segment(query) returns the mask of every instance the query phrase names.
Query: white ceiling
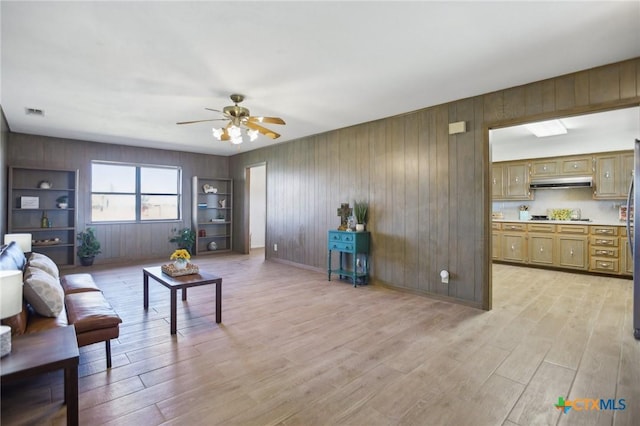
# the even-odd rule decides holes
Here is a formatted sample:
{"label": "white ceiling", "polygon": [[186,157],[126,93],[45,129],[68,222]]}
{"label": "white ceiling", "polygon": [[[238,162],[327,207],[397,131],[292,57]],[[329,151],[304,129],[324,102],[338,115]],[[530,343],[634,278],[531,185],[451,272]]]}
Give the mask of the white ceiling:
{"label": "white ceiling", "polygon": [[559,117],[559,120],[567,130],[566,134],[538,138],[534,135],[523,125],[501,128],[490,131],[490,141],[493,161],[501,161],[569,155],[634,149],[634,139],[640,139],[640,107],[626,108],[569,117]]}
{"label": "white ceiling", "polygon": [[[11,131],[111,143],[223,155],[231,155],[273,143],[266,137],[237,146],[212,139],[210,122],[177,127],[177,121],[217,118],[219,114],[204,109],[230,105],[230,93],[245,94],[244,106],[254,115],[283,117],[287,126],[267,125],[282,135],[278,143],[580,70],[640,56],[640,1],[536,2],[158,2],[16,2],[3,0],[0,4],[1,22],[1,102]],[[25,108],[44,109],[44,117],[25,115]]]}

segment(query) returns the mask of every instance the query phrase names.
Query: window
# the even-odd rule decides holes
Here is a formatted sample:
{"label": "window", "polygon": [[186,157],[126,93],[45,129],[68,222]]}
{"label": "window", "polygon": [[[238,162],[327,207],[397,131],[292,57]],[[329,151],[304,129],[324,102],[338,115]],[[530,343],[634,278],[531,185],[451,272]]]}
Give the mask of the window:
{"label": "window", "polygon": [[180,220],[181,178],[181,169],[177,167],[141,165],[120,163],[92,162],[91,198],[92,202],[92,222],[121,222],[134,221],[139,222],[159,220]]}

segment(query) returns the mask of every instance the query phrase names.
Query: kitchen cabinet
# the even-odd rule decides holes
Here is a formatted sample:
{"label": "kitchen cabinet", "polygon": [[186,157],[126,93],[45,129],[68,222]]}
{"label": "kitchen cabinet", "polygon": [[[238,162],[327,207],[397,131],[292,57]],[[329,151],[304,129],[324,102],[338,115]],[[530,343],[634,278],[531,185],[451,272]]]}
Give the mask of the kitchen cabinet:
{"label": "kitchen cabinet", "polygon": [[[59,267],[74,266],[76,257],[76,241],[78,170],[48,169],[21,167],[11,166],[9,170],[8,183],[8,233],[28,233],[32,235],[32,251],[44,254],[51,258]],[[61,204],[63,197],[67,204]]]}
{"label": "kitchen cabinet", "polygon": [[493,163],[492,168],[492,175],[491,179],[492,187],[492,198],[495,200],[499,200],[504,198],[504,194],[503,173],[504,168],[502,164]]}
{"label": "kitchen cabinet", "polygon": [[527,245],[526,224],[522,223],[504,223],[502,227],[501,242],[500,253],[501,251],[501,259],[505,261],[523,263],[527,262]]}
{"label": "kitchen cabinet", "polygon": [[594,199],[626,199],[630,182],[632,178],[633,166],[633,152],[622,151],[624,152],[616,152],[599,154],[595,156]]}
{"label": "kitchen cabinet", "polygon": [[620,252],[621,250],[620,260],[621,264],[620,273],[624,275],[633,275],[633,257],[631,254],[628,243],[628,238],[623,236],[620,240]]}
{"label": "kitchen cabinet", "polygon": [[583,225],[566,225],[562,224],[557,226],[557,243],[558,251],[556,265],[562,268],[588,270],[588,238],[589,226]]}
{"label": "kitchen cabinet", "polygon": [[615,274],[619,273],[619,248],[618,227],[614,226],[590,226],[590,253],[589,270],[594,271]]}
{"label": "kitchen cabinet", "polygon": [[545,159],[533,160],[531,162],[531,177],[551,177],[558,176],[560,173],[559,160],[552,158],[543,158]]}
{"label": "kitchen cabinet", "polygon": [[551,224],[536,224],[527,224],[529,249],[529,263],[531,264],[553,266],[556,260],[555,251],[556,240],[555,231],[555,225]]}
{"label": "kitchen cabinet", "polygon": [[621,159],[620,164],[621,168],[620,181],[621,186],[619,190],[621,195],[625,200],[628,195],[629,188],[630,184],[633,179],[634,167],[634,155],[633,151],[630,151],[619,154]]}
{"label": "kitchen cabinet", "polygon": [[231,179],[221,178],[206,178],[194,176],[192,180],[192,227],[196,233],[195,254],[211,254],[230,251],[232,247],[232,216],[233,183]]}
{"label": "kitchen cabinet", "polygon": [[501,234],[499,231],[501,230],[501,223],[492,222],[492,260],[499,260],[501,257],[501,253],[500,248],[501,244],[500,240]]}
{"label": "kitchen cabinet", "polygon": [[504,190],[504,197],[507,199],[521,200],[521,199],[525,200],[530,199],[531,193],[529,187],[529,164],[526,162],[516,162],[514,163],[510,163],[505,166],[503,178]]}
{"label": "kitchen cabinet", "polygon": [[624,275],[629,276],[633,274],[633,259],[629,252],[625,227],[620,225],[580,225],[572,223],[554,223],[515,221],[513,222],[492,222],[492,257],[494,261],[562,269],[583,270],[598,274]]}
{"label": "kitchen cabinet", "polygon": [[529,162],[525,161],[516,161],[512,162],[493,163],[492,167],[492,194],[493,200],[528,200],[532,199],[532,195],[529,189],[530,176],[529,169]]}
{"label": "kitchen cabinet", "polygon": [[591,175],[593,172],[593,158],[590,154],[585,156],[561,157],[559,163],[560,161],[560,170],[562,176],[581,175]]}

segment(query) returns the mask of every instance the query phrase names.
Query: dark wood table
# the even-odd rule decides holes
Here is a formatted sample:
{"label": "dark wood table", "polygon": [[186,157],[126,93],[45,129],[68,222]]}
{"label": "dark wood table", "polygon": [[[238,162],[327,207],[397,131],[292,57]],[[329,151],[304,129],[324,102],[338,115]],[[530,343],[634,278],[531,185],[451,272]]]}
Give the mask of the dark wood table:
{"label": "dark wood table", "polygon": [[158,282],[170,290],[171,303],[170,320],[170,330],[171,334],[176,334],[177,290],[182,289],[182,300],[187,301],[187,288],[211,284],[216,284],[216,323],[221,323],[221,312],[222,308],[221,295],[222,278],[201,270],[198,274],[194,274],[175,277],[172,277],[162,272],[161,267],[149,267],[143,269],[144,309],[147,310],[149,303],[149,277],[153,278]]}
{"label": "dark wood table", "polygon": [[18,380],[58,370],[64,368],[64,400],[67,406],[67,425],[79,425],[78,402],[78,375],[79,353],[74,325],[52,329],[40,332],[12,337],[12,349],[10,354],[0,359],[0,374],[2,383]]}

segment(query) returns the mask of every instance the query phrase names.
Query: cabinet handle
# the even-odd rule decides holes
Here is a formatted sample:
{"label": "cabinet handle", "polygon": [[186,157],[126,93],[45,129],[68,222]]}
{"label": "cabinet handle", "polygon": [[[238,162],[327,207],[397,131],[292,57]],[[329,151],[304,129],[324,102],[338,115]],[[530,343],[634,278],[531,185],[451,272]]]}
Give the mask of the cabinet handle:
{"label": "cabinet handle", "polygon": [[512,243],[511,248],[512,249],[510,250],[515,251],[515,247]]}
{"label": "cabinet handle", "polygon": [[610,264],[605,262],[600,262],[600,266],[602,267],[606,267],[605,268],[610,266]]}
{"label": "cabinet handle", "polygon": [[541,253],[545,251],[544,250],[543,247],[540,247],[540,251]]}
{"label": "cabinet handle", "polygon": [[574,169],[577,169],[578,168],[578,164],[576,163],[574,163],[573,166]]}
{"label": "cabinet handle", "polygon": [[547,166],[545,164],[543,167],[543,171],[546,171],[547,170]]}
{"label": "cabinet handle", "polygon": [[607,240],[597,240],[595,241],[599,244],[605,245],[609,245],[613,244],[613,241]]}
{"label": "cabinet handle", "polygon": [[496,178],[493,178],[493,184],[495,185],[497,183]]}
{"label": "cabinet handle", "polygon": [[515,177],[515,182],[518,183],[519,182],[519,178],[517,177]]}
{"label": "cabinet handle", "polygon": [[596,250],[596,254],[603,255],[612,255],[612,253],[606,250]]}
{"label": "cabinet handle", "polygon": [[572,247],[570,251],[570,256],[574,256],[574,251]]}
{"label": "cabinet handle", "polygon": [[609,229],[598,229],[596,232],[600,234],[612,234],[613,232],[613,230]]}

